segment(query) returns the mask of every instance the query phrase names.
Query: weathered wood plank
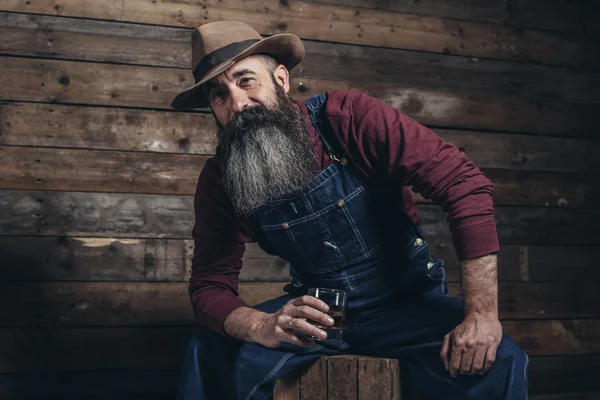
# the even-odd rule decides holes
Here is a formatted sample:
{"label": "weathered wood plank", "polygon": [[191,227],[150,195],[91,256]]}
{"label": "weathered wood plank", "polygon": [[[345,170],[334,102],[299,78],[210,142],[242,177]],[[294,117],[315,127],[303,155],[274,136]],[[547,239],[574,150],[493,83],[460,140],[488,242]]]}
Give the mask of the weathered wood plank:
{"label": "weathered wood plank", "polygon": [[320,358],[303,373],[300,378],[300,399],[328,400],[327,388],[328,386],[328,381],[327,364],[326,359]]}
{"label": "weathered wood plank", "polygon": [[101,107],[93,107],[52,104],[0,102],[0,144],[5,145],[122,150],[200,154],[214,154],[216,146],[216,126],[212,115],[197,113],[181,113]]}
{"label": "weathered wood plank", "polygon": [[300,400],[299,393],[299,377],[296,375],[285,377],[277,381],[274,389],[273,396],[273,400]]}
{"label": "weathered wood plank", "polygon": [[[485,176],[494,183],[494,205],[522,205],[564,207],[585,207],[594,208],[600,205],[600,188],[595,182],[600,178],[600,174],[590,174],[555,172],[544,172],[497,169],[481,168]],[[415,195],[415,200],[422,203],[424,200]]]}
{"label": "weathered wood plank", "polygon": [[493,168],[517,170],[575,172],[600,172],[600,161],[595,157],[600,151],[600,142],[593,140],[575,139],[541,136],[495,133],[433,129],[436,133],[446,141],[453,144],[466,153],[475,164],[483,168]]}
{"label": "weathered wood plank", "polygon": [[[212,116],[198,113],[168,113],[160,111],[133,110],[103,107],[89,107],[49,104],[0,102],[0,145],[144,151],[211,155],[215,153],[216,141],[216,127]],[[600,150],[600,142],[593,140],[526,135],[434,129],[442,138],[463,150],[479,167],[486,168],[566,172],[600,172],[600,163],[596,156]],[[564,154],[577,154],[577,157],[565,157]]]}
{"label": "weathered wood plank", "polygon": [[180,369],[187,344],[197,328],[189,327],[137,327],[135,328],[116,328],[20,329],[0,329],[0,373],[83,371],[129,369],[149,370],[156,369]]}
{"label": "weathered wood plank", "polygon": [[[307,41],[305,42],[306,56],[300,67],[292,71],[292,77],[359,82],[383,82],[423,89],[491,93],[495,96],[510,96],[534,99],[555,99],[569,102],[598,103],[599,89],[592,83],[600,80],[598,73],[566,70],[549,67],[469,58],[445,54],[433,55],[429,53]],[[15,55],[134,64],[188,69],[191,63],[189,45],[190,29],[66,18],[25,14],[0,13],[0,27],[5,27],[6,34],[0,38],[0,47],[5,55]]]}
{"label": "weathered wood plank", "polygon": [[117,1],[83,5],[81,0],[66,0],[58,4],[53,0],[29,2],[22,0],[4,0],[3,10],[21,12],[124,21],[175,26],[197,27],[199,21],[206,22],[222,20],[242,20],[250,24],[262,34],[269,35],[285,32],[292,32],[306,39],[310,39],[434,52],[443,52],[478,57],[514,60],[593,69],[599,65],[598,52],[593,38],[526,29],[498,26],[477,22],[453,20],[373,10],[296,1],[283,4],[275,0],[252,2],[210,0],[197,4],[184,4],[173,1],[154,3],[144,0]]}
{"label": "weathered wood plank", "polygon": [[[496,220],[498,235],[501,242],[505,244],[524,244],[547,245],[555,244],[586,245],[595,244],[600,238],[591,224],[596,224],[600,222],[600,215],[596,215],[595,210],[550,208],[516,207],[496,207]],[[427,237],[441,241],[446,237],[449,242],[450,234],[446,228],[445,217],[443,213],[438,207],[431,205],[418,205],[421,212],[423,233]],[[566,237],[573,234],[571,238]]]}
{"label": "weathered wood plank", "polygon": [[592,354],[600,352],[600,320],[587,319],[581,320],[554,320],[520,321],[503,321],[502,325],[506,333],[516,341],[523,350],[529,354],[536,355]]}
{"label": "weathered wood plank", "polygon": [[36,374],[20,374],[0,375],[0,398],[16,400],[42,398],[79,399],[115,399],[119,400],[134,399],[160,399],[175,398],[178,389],[180,370],[149,370],[147,371],[103,371],[81,372],[66,372],[58,373],[47,371]]}
{"label": "weathered wood plank", "polygon": [[351,356],[334,356],[327,359],[327,367],[328,383],[327,387],[328,391],[328,400],[338,400],[353,399],[357,398],[357,389],[358,362],[357,357]]}
{"label": "weathered wood plank", "polygon": [[[61,191],[82,191],[153,194],[194,194],[198,177],[208,156],[200,155],[90,150],[59,149],[15,146],[0,146],[0,158],[4,161],[0,166],[0,189],[29,189]],[[555,172],[513,171],[483,168],[483,172],[492,180],[495,186],[494,202],[498,205],[549,205],[594,207],[600,205],[600,189],[595,183],[595,175]],[[426,202],[419,194],[413,194],[416,202]],[[90,158],[96,162],[90,163]]]}
{"label": "weathered wood plank", "polygon": [[0,167],[0,173],[5,176],[0,181],[0,188],[14,189],[71,190],[105,192],[122,192],[180,194],[194,195],[198,177],[208,157],[200,155],[152,153],[140,152],[124,152],[18,147],[0,146],[0,158],[4,161]]}
{"label": "weathered wood plank", "polygon": [[[96,237],[0,236],[0,281],[187,281],[190,272],[193,244],[191,240],[100,238]],[[520,246],[504,245],[501,249],[498,265],[499,281],[585,281],[592,282],[600,280],[600,271],[597,267],[598,248],[591,246]],[[240,279],[244,281],[284,281],[288,279],[288,264],[280,258],[266,254],[254,243],[248,243],[246,247]],[[460,281],[460,266],[451,243],[429,241],[432,257],[444,259],[448,281]]]}
{"label": "weathered wood plank", "polygon": [[[91,193],[46,192],[27,191],[2,191],[0,195],[0,235],[4,234],[17,235],[46,234],[54,236],[90,236],[180,238],[189,239],[193,224],[193,198],[189,196],[136,195],[132,198],[128,195]],[[106,235],[111,231],[120,232],[116,235]],[[73,234],[84,230],[87,234],[81,235]]]}
{"label": "weathered wood plank", "polygon": [[358,395],[357,399],[362,400],[374,399],[383,400],[401,400],[400,383],[400,372],[397,360],[378,358],[369,358],[363,357],[358,359],[358,371],[357,375],[358,387]]}
{"label": "weathered wood plank", "polygon": [[508,2],[504,0],[488,0],[484,2],[465,0],[454,0],[450,3],[446,0],[365,0],[305,0],[308,2],[323,3],[346,6],[353,6],[423,15],[493,23],[509,26],[540,29],[581,34],[600,35],[600,28],[597,23],[600,16],[600,7],[597,2],[588,0],[574,2],[569,0],[555,0],[551,2],[543,2],[532,0],[520,0]]}
{"label": "weathered wood plank", "polygon": [[[79,326],[176,325],[194,325],[195,321],[187,290],[189,286],[185,283],[87,283],[82,282],[34,284],[13,283],[1,284],[4,298],[12,300],[0,304],[1,327],[26,326]],[[240,286],[240,297],[253,305],[276,297],[283,294],[282,288],[285,283],[261,283],[253,284],[247,283]],[[13,312],[25,313],[19,316]]]}
{"label": "weathered wood plank", "polygon": [[[69,192],[58,192],[3,190],[0,194],[0,235],[34,235],[57,236],[160,238],[189,238],[193,223],[192,196],[140,195]],[[505,244],[550,245],[596,245],[600,243],[596,228],[600,222],[600,211],[591,209],[539,208],[530,207],[496,207],[497,228],[500,241]],[[434,205],[420,204],[419,208],[421,212],[423,232],[428,239],[438,243],[447,243],[451,241],[445,215],[441,209]]]}
{"label": "weathered wood plank", "polygon": [[544,29],[569,32],[592,35],[596,36],[600,35],[600,27],[598,23],[600,19],[600,4],[593,0],[588,0],[573,2],[569,0],[555,0],[551,2],[540,2],[533,0],[521,0],[511,2],[510,6],[507,10],[508,14],[508,24],[516,26],[526,26]]}
{"label": "weathered wood plank", "polygon": [[582,390],[591,391],[600,391],[600,355],[586,354],[578,356],[559,357],[555,356],[551,357],[530,357],[529,370],[529,391],[533,394],[553,394],[567,392],[577,392]]}
{"label": "weathered wood plank", "polygon": [[[575,136],[592,136],[597,134],[593,124],[600,105],[588,103],[571,103],[551,98],[533,100],[512,95],[490,97],[490,93],[448,90],[442,87],[430,88],[416,88],[411,84],[391,84],[379,82],[357,82],[298,77],[292,77],[290,94],[295,98],[304,99],[323,91],[356,89],[366,92],[399,109],[423,123],[451,127],[529,132]],[[0,100],[21,100],[43,102],[156,108],[161,109],[170,109],[170,102],[179,91],[193,83],[188,70],[139,66],[7,57],[0,57],[0,66],[4,72],[0,76]]]}
{"label": "weathered wood plank", "polygon": [[[187,290],[189,284],[182,282],[135,282],[80,282],[24,283],[12,282],[0,284],[0,288],[6,301],[0,304],[0,327],[58,327],[79,326],[190,325],[195,323]],[[499,310],[501,319],[596,318],[600,317],[600,311],[597,307],[600,296],[598,283],[499,283]],[[240,298],[252,306],[283,294],[284,282],[242,282],[239,288]],[[450,285],[451,295],[461,297],[460,285],[454,283]]]}
{"label": "weathered wood plank", "polygon": [[[192,267],[193,241],[181,239],[172,240],[154,239],[136,239],[68,237],[33,237],[19,236],[17,237],[0,237],[0,281],[183,281],[188,281]],[[243,259],[243,267],[240,277],[241,281],[281,282],[289,279],[289,266],[284,260],[267,254],[254,243],[248,243]]]}

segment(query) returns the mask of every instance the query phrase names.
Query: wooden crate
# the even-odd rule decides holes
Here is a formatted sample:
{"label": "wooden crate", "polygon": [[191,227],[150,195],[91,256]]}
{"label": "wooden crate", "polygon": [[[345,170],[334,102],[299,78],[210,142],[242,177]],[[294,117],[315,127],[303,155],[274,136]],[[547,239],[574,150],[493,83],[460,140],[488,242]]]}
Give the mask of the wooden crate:
{"label": "wooden crate", "polygon": [[408,381],[401,376],[399,360],[351,355],[341,356],[324,356],[307,370],[299,376],[292,376],[279,380],[276,385],[273,400],[394,400],[414,400],[422,398],[408,385]]}

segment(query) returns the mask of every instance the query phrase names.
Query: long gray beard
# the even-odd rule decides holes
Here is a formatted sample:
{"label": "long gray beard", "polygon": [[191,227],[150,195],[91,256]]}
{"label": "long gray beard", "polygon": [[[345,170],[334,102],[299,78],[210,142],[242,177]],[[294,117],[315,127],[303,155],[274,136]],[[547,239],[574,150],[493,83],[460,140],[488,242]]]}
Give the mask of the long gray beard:
{"label": "long gray beard", "polygon": [[316,174],[316,157],[310,139],[309,131],[303,114],[277,85],[277,106],[274,111],[262,106],[248,108],[236,114],[228,124],[219,130],[219,143],[217,147],[217,156],[220,164],[223,189],[229,197],[238,215],[247,216],[260,207],[271,203],[302,190],[313,180]]}

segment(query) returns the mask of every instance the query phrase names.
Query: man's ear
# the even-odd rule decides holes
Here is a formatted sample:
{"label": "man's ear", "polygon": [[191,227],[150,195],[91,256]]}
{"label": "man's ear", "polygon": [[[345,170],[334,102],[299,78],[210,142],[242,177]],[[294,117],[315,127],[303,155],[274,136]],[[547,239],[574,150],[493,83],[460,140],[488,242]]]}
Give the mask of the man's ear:
{"label": "man's ear", "polygon": [[273,76],[276,83],[282,87],[286,93],[289,93],[290,87],[290,83],[289,78],[290,80],[289,72],[283,64],[279,64],[273,72]]}

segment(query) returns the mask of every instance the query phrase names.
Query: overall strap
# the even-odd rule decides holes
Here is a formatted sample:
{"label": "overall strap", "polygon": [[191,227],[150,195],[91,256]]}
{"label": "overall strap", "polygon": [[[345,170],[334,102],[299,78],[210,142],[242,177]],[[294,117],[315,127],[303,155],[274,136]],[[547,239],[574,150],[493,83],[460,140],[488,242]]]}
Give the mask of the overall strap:
{"label": "overall strap", "polygon": [[346,161],[343,152],[339,147],[337,141],[334,137],[332,130],[325,114],[327,98],[326,93],[320,93],[304,101],[308,109],[311,120],[313,125],[317,131],[330,157],[335,161],[344,163]]}

